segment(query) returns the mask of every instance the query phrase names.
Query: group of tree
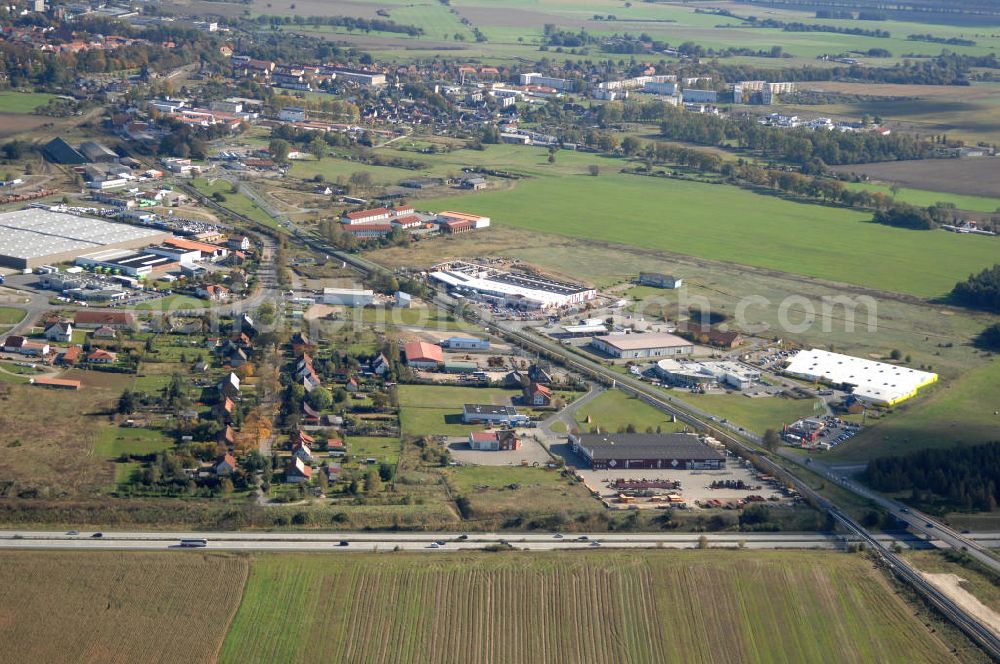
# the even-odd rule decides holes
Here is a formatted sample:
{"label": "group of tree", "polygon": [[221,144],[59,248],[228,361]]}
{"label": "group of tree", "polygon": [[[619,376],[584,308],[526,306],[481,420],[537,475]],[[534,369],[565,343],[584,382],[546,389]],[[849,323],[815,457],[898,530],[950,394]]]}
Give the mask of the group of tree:
{"label": "group of tree", "polygon": [[940,503],[957,509],[988,511],[995,510],[1000,499],[1000,441],[981,445],[943,449],[925,449],[910,455],[876,458],[869,463],[864,475],[864,480],[877,490],[890,492],[911,491],[914,502],[927,504]]}
{"label": "group of tree", "polygon": [[817,158],[827,165],[849,164],[927,158],[933,153],[933,145],[906,134],[884,135],[872,132],[838,132],[797,128],[791,129],[763,126],[753,117],[733,117],[691,113],[671,108],[665,110],[664,120],[660,123],[660,136],[669,139],[714,146],[727,144],[758,153],[766,157],[801,165]]}
{"label": "group of tree", "polygon": [[977,274],[970,275],[966,280],[956,284],[951,293],[951,299],[954,303],[968,307],[985,310],[1000,314],[1000,264],[996,264],[983,270]]}
{"label": "group of tree", "polygon": [[874,223],[916,230],[932,230],[938,226],[927,209],[901,203],[897,203],[886,209],[876,211],[873,218]]}

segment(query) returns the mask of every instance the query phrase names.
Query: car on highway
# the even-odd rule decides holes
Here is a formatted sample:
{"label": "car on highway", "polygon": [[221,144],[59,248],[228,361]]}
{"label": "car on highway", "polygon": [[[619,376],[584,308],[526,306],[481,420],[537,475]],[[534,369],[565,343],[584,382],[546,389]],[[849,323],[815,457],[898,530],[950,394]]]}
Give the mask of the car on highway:
{"label": "car on highway", "polygon": [[592,541],[590,544],[591,547],[597,547],[601,546],[601,543],[600,542],[595,540],[596,541]]}
{"label": "car on highway", "polygon": [[586,535],[580,535],[580,536],[576,538],[579,541],[585,541],[589,539],[590,538]]}
{"label": "car on highway", "polygon": [[926,528],[934,528],[934,524],[933,524],[929,522],[925,523],[925,525]]}
{"label": "car on highway", "polygon": [[464,541],[469,539],[469,536],[466,534],[462,534],[457,537],[458,542],[459,541]]}
{"label": "car on highway", "polygon": [[432,542],[429,546],[429,548],[431,548],[435,549],[440,548],[440,545],[436,542]]}
{"label": "car on highway", "polygon": [[557,539],[562,539],[563,537],[564,536],[560,533],[556,533],[552,536]]}
{"label": "car on highway", "polygon": [[445,540],[436,540],[435,543],[436,544],[439,546],[443,546],[446,544]]}
{"label": "car on highway", "polygon": [[78,530],[71,530],[66,533],[66,534],[72,536],[80,535]]}
{"label": "car on highway", "polygon": [[900,509],[900,512],[906,514],[910,513],[910,509],[906,507],[904,507]]}
{"label": "car on highway", "polygon": [[91,535],[92,538],[99,538],[103,537],[103,533],[101,532],[96,532]]}
{"label": "car on highway", "polygon": [[346,540],[340,540],[338,544],[338,546],[343,547],[349,546],[349,542]]}

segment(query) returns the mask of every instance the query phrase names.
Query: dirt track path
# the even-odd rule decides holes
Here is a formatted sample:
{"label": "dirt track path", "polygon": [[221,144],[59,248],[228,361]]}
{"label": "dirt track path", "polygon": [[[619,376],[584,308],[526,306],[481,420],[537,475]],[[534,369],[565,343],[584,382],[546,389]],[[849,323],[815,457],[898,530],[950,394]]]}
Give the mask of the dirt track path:
{"label": "dirt track path", "polygon": [[975,617],[998,636],[1000,636],[1000,614],[984,604],[977,598],[961,586],[962,578],[955,574],[947,573],[934,574],[922,573],[923,577],[936,588],[950,598],[964,610]]}

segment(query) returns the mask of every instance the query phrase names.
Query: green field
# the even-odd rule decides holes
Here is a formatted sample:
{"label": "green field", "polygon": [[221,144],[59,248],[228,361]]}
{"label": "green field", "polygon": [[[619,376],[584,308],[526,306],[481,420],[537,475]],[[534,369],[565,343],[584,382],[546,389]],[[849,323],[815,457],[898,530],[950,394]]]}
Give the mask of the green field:
{"label": "green field", "polygon": [[969,371],[959,380],[934,386],[928,394],[898,405],[892,414],[876,425],[864,431],[849,443],[829,454],[839,460],[863,460],[876,456],[901,454],[929,447],[941,448],[997,441],[1000,427],[1000,391],[1000,362],[990,357],[980,367]]}
{"label": "green field", "polygon": [[129,454],[139,456],[149,455],[171,448],[174,441],[161,431],[143,428],[132,428],[113,426],[101,427],[94,445],[94,454],[102,458],[113,459]]}
{"label": "green field", "polygon": [[[659,429],[664,432],[681,431],[685,426],[681,423],[672,422],[671,417],[646,403],[628,395],[621,391],[612,389],[606,391],[576,411],[574,415],[582,431],[588,431],[593,427],[598,427],[605,431],[614,432],[623,427],[634,425],[637,431],[642,432],[648,428]],[[590,422],[586,422],[589,416]]]}
{"label": "green field", "polygon": [[30,114],[38,107],[46,105],[56,95],[41,93],[27,93],[10,90],[0,92],[0,113]]}
{"label": "green field", "polygon": [[512,397],[520,393],[516,390],[507,390],[496,388],[484,388],[414,385],[403,385],[398,388],[401,430],[406,435],[420,436],[429,435],[463,435],[483,427],[462,424],[462,407],[465,403],[494,404],[510,405]]}
{"label": "green field", "polygon": [[366,323],[382,326],[399,326],[416,327],[433,330],[466,331],[474,329],[471,325],[460,320],[456,320],[454,316],[440,309],[433,307],[400,308],[392,307],[366,307],[349,309],[345,315],[351,317],[360,315],[361,320]]}
{"label": "green field", "polygon": [[362,463],[367,457],[375,457],[378,461],[394,464],[398,463],[400,451],[400,442],[397,438],[376,437],[348,436],[345,441],[348,454],[352,461]]}
{"label": "green field", "polygon": [[[993,198],[904,188],[900,188],[895,196],[895,200],[922,207],[928,207],[940,202],[953,203],[958,209],[991,213],[1000,210],[1000,198]],[[850,183],[846,185],[849,189],[861,190],[893,196],[889,185],[874,183]]]}
{"label": "green field", "polygon": [[12,307],[0,306],[0,325],[12,325],[20,322],[25,316],[25,311],[21,309]]}
{"label": "green field", "polygon": [[245,216],[262,225],[278,230],[283,230],[272,217],[255,203],[243,194],[232,192],[230,183],[222,179],[209,180],[204,178],[192,178],[191,185],[201,193],[210,196],[214,193],[221,192],[227,199],[219,205],[235,213]]}
{"label": "green field", "polygon": [[824,413],[825,411],[813,409],[818,400],[806,399],[799,400],[780,397],[769,397],[751,398],[738,394],[710,394],[702,395],[674,389],[671,394],[674,398],[708,412],[719,418],[728,420],[758,434],[763,434],[769,427],[780,431],[782,424],[791,423],[798,419]]}
{"label": "green field", "polygon": [[866,559],[842,553],[692,552],[624,552],[471,554],[313,555],[258,556],[254,558],[242,601],[223,646],[219,661],[246,664],[261,662],[508,662],[512,663],[571,662],[617,663],[624,662],[954,662],[947,649],[896,595]]}
{"label": "green field", "polygon": [[[404,4],[393,0],[386,2],[350,2],[351,13],[374,19],[376,9],[388,10],[391,21],[422,27],[426,33],[415,38],[396,33],[347,31],[342,28],[323,27],[315,32],[322,34],[336,33],[336,38],[363,45],[375,58],[403,62],[446,51],[463,61],[484,59],[495,64],[538,59],[545,23],[573,32],[585,29],[590,35],[646,34],[675,46],[689,40],[707,48],[722,49],[733,47],[767,51],[780,44],[795,64],[814,62],[819,55],[866,51],[873,48],[887,49],[892,55],[887,58],[863,58],[868,63],[884,65],[902,60],[904,55],[938,55],[943,48],[965,54],[987,54],[1000,45],[996,30],[892,20],[875,23],[869,21],[815,18],[812,12],[739,5],[727,8],[736,14],[835,26],[841,28],[883,29],[892,33],[888,38],[820,32],[787,32],[777,28],[758,28],[731,17],[696,12],[694,7],[663,3],[623,3],[613,0],[518,0],[498,6],[488,0],[452,0],[458,16],[433,3]],[[278,14],[330,14],[334,12],[313,1],[280,7],[256,0],[253,13]],[[930,32],[939,37],[975,36],[975,46],[954,46],[906,40],[908,34]],[[788,58],[738,57],[759,67],[786,66]],[[457,21],[462,16],[483,32],[488,40],[479,44],[472,39],[470,29]],[[585,57],[598,55],[599,47],[592,45],[579,51]],[[463,37],[459,41],[454,38],[456,31]],[[301,32],[303,27],[288,26]],[[561,57],[557,51],[549,56]]]}
{"label": "green field", "polygon": [[756,194],[731,186],[613,174],[596,177],[579,176],[527,179],[513,189],[420,202],[430,210],[457,209],[491,216],[494,223],[580,238],[621,243],[649,249],[715,259],[926,297],[946,294],[957,281],[996,261],[997,246],[993,238],[960,236],[942,231],[922,232],[897,229],[869,223],[869,215],[856,211],[787,201],[780,198]]}

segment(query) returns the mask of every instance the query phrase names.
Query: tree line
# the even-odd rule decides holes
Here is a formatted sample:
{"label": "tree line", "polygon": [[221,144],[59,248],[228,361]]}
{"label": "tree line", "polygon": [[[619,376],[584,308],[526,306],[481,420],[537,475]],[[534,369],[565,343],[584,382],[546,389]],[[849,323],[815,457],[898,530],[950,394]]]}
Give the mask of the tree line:
{"label": "tree line", "polygon": [[377,19],[370,19],[348,16],[282,16],[261,14],[254,19],[258,24],[275,26],[279,25],[318,26],[324,25],[328,26],[343,27],[350,31],[370,32],[374,31],[405,34],[409,36],[419,36],[424,34],[424,30],[416,26],[397,23],[391,20]]}
{"label": "tree line", "polygon": [[944,449],[925,449],[910,455],[876,458],[870,462],[863,476],[864,480],[875,489],[888,492],[911,491],[912,502],[923,503],[941,502],[951,507],[967,510],[989,511],[996,510],[1000,493],[1000,441],[982,445]]}

